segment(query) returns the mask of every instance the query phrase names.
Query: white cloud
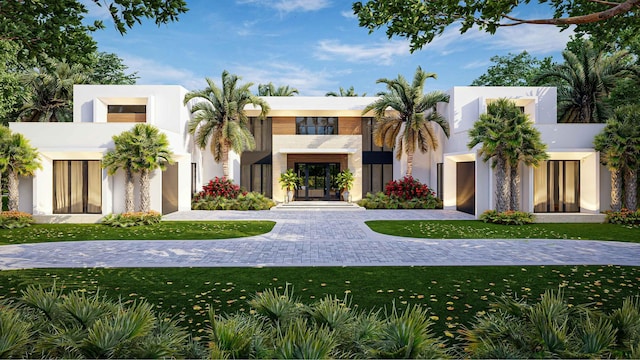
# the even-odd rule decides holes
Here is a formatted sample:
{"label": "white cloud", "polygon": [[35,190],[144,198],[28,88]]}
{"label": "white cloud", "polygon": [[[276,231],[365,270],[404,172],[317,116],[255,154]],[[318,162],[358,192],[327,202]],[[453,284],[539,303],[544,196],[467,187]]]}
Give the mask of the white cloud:
{"label": "white cloud", "polygon": [[490,65],[491,63],[491,61],[483,60],[479,60],[481,61],[475,61],[468,63],[461,68],[466,69],[471,69],[484,68]]}
{"label": "white cloud", "polygon": [[303,12],[316,11],[329,7],[331,4],[331,0],[238,0],[237,3],[242,4],[256,4],[273,8],[282,12],[286,13],[299,11]]}
{"label": "white cloud", "polygon": [[315,48],[315,57],[322,60],[335,60],[359,63],[373,63],[385,65],[391,65],[395,57],[404,56],[409,56],[409,43],[405,40],[391,40],[377,43],[373,45],[359,44],[344,44],[337,40],[320,40]]}
{"label": "white cloud", "polygon": [[570,40],[570,36],[574,33],[573,27],[561,32],[559,27],[547,25],[519,25],[517,26],[501,28],[489,39],[488,44],[493,48],[506,50],[516,52],[520,52],[526,50],[532,54],[547,54],[564,50],[568,41]]}
{"label": "white cloud", "polygon": [[357,19],[357,15],[352,10],[346,11],[347,10],[343,11],[342,10],[341,15],[344,17],[350,19]]}
{"label": "white cloud", "polygon": [[324,96],[328,89],[338,86],[340,77],[344,75],[344,72],[331,71],[327,70],[314,71],[302,66],[296,64],[279,62],[272,62],[268,63],[263,63],[258,66],[252,66],[240,65],[232,68],[232,73],[241,74],[243,82],[250,82],[255,83],[252,90],[256,93],[258,84],[266,84],[271,82],[276,86],[287,86],[298,89],[301,96]]}
{"label": "white cloud", "polygon": [[136,72],[139,77],[137,84],[148,85],[157,84],[172,85],[179,84],[190,90],[201,88],[205,86],[204,77],[195,74],[189,70],[175,67],[155,61],[156,60],[125,54],[119,54],[130,72]]}

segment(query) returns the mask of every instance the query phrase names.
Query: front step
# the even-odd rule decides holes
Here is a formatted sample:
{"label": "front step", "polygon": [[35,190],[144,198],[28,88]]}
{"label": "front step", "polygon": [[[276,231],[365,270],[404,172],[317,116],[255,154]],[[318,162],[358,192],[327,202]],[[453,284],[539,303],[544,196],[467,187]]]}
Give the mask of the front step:
{"label": "front step", "polygon": [[354,203],[345,202],[339,201],[295,201],[288,203],[281,203],[276,206],[271,208],[271,210],[313,210],[315,211],[330,210],[364,211],[366,208],[361,207]]}

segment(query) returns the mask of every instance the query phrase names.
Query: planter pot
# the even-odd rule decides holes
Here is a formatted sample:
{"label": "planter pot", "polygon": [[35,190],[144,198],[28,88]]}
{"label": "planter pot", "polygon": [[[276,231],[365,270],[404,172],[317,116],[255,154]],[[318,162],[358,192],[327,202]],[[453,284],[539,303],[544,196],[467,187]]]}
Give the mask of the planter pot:
{"label": "planter pot", "polygon": [[292,202],[293,200],[294,192],[292,190],[288,190],[290,191],[287,191],[287,198],[288,202]]}
{"label": "planter pot", "polygon": [[343,191],[342,196],[343,196],[343,200],[347,202],[349,201],[349,191],[345,191],[347,190]]}

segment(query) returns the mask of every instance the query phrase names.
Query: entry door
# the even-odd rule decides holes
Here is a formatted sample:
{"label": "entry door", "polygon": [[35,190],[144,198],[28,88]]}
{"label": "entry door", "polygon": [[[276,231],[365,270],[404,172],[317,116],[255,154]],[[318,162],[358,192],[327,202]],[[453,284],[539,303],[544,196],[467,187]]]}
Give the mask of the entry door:
{"label": "entry door", "polygon": [[339,200],[339,191],[335,184],[335,176],[338,174],[340,166],[338,163],[295,163],[295,169],[299,177],[303,178],[303,184],[296,192],[295,200]]}
{"label": "entry door", "polygon": [[475,162],[471,161],[472,162],[460,162],[456,163],[456,210],[475,215]]}

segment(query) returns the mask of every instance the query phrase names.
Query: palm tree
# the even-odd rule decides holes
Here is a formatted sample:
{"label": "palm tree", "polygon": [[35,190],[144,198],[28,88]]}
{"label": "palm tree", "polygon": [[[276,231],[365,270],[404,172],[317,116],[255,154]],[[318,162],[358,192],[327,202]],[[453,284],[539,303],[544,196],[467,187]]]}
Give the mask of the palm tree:
{"label": "palm tree", "polygon": [[79,64],[70,65],[65,62],[56,62],[51,61],[49,65],[54,69],[52,70],[43,67],[24,76],[22,81],[24,86],[29,90],[20,114],[21,121],[32,122],[38,121],[45,122],[60,122],[71,121],[72,117],[71,100],[72,102],[73,85],[85,83],[88,79],[84,72],[84,68]]}
{"label": "palm tree", "polygon": [[113,175],[120,169],[125,170],[125,212],[134,212],[134,198],[133,194],[134,184],[133,173],[140,173],[140,212],[146,212],[150,211],[150,195],[149,176],[150,172],[159,168],[163,171],[167,163],[174,163],[166,135],[150,124],[137,124],[130,130],[113,137],[115,148],[107,152],[103,158],[103,167],[107,169],[109,174]]}
{"label": "palm tree", "polygon": [[5,137],[0,145],[0,157],[5,158],[6,163],[5,168],[8,175],[8,209],[11,211],[18,211],[19,203],[19,176],[32,176],[36,170],[41,168],[38,151],[30,145],[29,141],[21,133],[14,133]]}
{"label": "palm tree", "polygon": [[565,62],[542,71],[533,81],[538,84],[550,81],[557,81],[558,89],[558,122],[583,123],[594,123],[603,122],[610,116],[610,109],[605,101],[621,79],[638,78],[640,74],[640,66],[637,65],[628,51],[616,51],[612,53],[608,53],[602,49],[596,49],[591,41],[585,41],[576,51],[566,50],[562,52]]}
{"label": "palm tree", "polygon": [[511,210],[519,210],[520,202],[519,186],[520,182],[519,167],[521,162],[529,166],[537,166],[539,162],[547,158],[546,147],[541,141],[539,131],[535,129],[527,116],[520,111],[513,101],[502,98],[488,104],[487,113],[482,114],[469,133],[470,140],[468,145],[470,149],[481,143],[479,152],[484,162],[492,160],[492,166],[495,170],[497,193],[496,211],[500,212]]}
{"label": "palm tree", "polygon": [[[377,80],[377,83],[385,83],[388,91],[379,94],[380,98],[363,109],[363,114],[373,110],[377,121],[374,128],[374,141],[377,146],[393,147],[397,145],[396,156],[399,160],[405,152],[407,156],[407,168],[406,175],[411,177],[413,166],[413,157],[416,150],[425,153],[438,148],[438,141],[436,131],[432,124],[437,124],[443,131],[445,136],[449,137],[449,127],[446,119],[436,111],[436,105],[440,102],[448,102],[450,96],[440,91],[435,91],[424,94],[424,85],[427,78],[436,78],[436,73],[426,73],[418,66],[413,81],[410,85],[403,76],[398,75],[397,79],[388,79],[384,78]],[[396,114],[390,115],[386,114],[388,108],[395,110]]]}
{"label": "palm tree", "polygon": [[166,134],[159,132],[158,128],[148,124],[136,124],[136,126],[130,131],[135,142],[136,153],[133,159],[132,166],[133,171],[140,173],[140,212],[148,212],[150,209],[150,185],[149,176],[150,172],[158,168],[164,171],[166,168],[166,164],[171,164],[174,162],[172,153],[169,148],[169,142]]}
{"label": "palm tree", "polygon": [[276,87],[271,82],[268,84],[259,84],[258,89],[258,96],[293,96],[300,93],[296,88],[292,88],[287,85],[285,86]]}
{"label": "palm tree", "polygon": [[246,105],[252,104],[261,108],[260,116],[264,118],[270,109],[266,101],[252,94],[248,89],[254,84],[248,83],[238,87],[239,76],[229,74],[226,70],[222,73],[222,88],[217,87],[212,79],[206,78],[208,86],[202,90],[189,92],[185,95],[184,102],[185,106],[191,100],[196,100],[190,110],[193,117],[187,126],[190,134],[195,135],[196,144],[203,149],[208,144],[216,162],[222,162],[224,177],[229,178],[228,159],[229,151],[233,151],[240,155],[244,150],[251,150],[255,148],[255,142],[248,126],[249,120],[244,110]]}
{"label": "palm tree", "polygon": [[[4,144],[7,142],[11,135],[11,130],[7,127],[3,125],[0,125],[0,144]],[[2,156],[0,156],[0,200],[2,197],[2,175],[4,172],[6,168],[8,162],[6,157]]]}
{"label": "palm tree", "polygon": [[[333,92],[327,92],[324,96],[331,97],[356,97],[360,96],[355,92],[353,85],[349,89],[345,90],[344,88],[340,87],[339,89],[339,93]],[[361,96],[366,96],[366,92]]]}
{"label": "palm tree", "polygon": [[617,211],[621,210],[622,204],[622,190],[624,182],[624,206],[631,210],[637,209],[637,174],[640,163],[640,105],[634,104],[617,108],[612,117],[608,119],[606,125],[600,134],[595,137],[594,141],[595,149],[601,153],[601,163],[609,168],[611,176],[611,204],[612,210]]}
{"label": "palm tree", "polygon": [[118,170],[122,169],[125,174],[125,213],[129,213],[134,211],[134,189],[133,166],[134,156],[136,152],[135,147],[135,142],[131,132],[124,132],[119,135],[114,135],[112,138],[116,147],[104,154],[102,162],[102,167],[106,169],[109,175],[114,175]]}

